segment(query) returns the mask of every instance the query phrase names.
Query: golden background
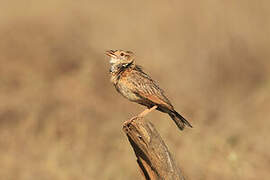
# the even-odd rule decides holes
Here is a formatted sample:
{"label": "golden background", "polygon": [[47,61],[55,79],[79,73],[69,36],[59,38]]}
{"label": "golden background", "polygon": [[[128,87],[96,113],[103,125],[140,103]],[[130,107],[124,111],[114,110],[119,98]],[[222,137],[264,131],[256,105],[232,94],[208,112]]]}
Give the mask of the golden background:
{"label": "golden background", "polygon": [[110,83],[109,66],[109,58],[104,55],[104,50],[117,49],[131,50],[137,54],[136,62],[144,67],[145,71],[155,79],[166,92],[176,109],[192,123],[195,128],[180,132],[168,115],[157,112],[151,113],[147,118],[156,126],[169,148],[188,178],[200,180],[212,180],[243,179],[247,180],[266,179],[270,177],[270,136],[269,132],[270,122],[270,49],[270,1],[233,0],[219,1],[210,0],[200,1],[191,0],[149,1],[104,1],[68,0],[24,1],[15,0],[1,2],[0,11],[0,180],[84,180],[88,179],[121,180],[135,180],[141,178],[133,152],[122,129],[122,123],[126,120],[142,111],[143,107],[127,101],[118,94]]}

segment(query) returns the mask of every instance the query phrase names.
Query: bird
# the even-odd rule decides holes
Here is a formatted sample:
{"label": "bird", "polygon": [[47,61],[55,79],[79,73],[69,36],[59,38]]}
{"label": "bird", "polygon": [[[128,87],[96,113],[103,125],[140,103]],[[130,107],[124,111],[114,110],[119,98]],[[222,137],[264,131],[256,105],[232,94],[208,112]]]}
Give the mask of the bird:
{"label": "bird", "polygon": [[119,93],[126,98],[131,101],[147,107],[148,108],[137,116],[143,117],[150,112],[155,109],[161,112],[168,114],[175,123],[180,130],[183,130],[186,126],[192,128],[192,125],[181,115],[176,111],[164,92],[158,85],[148,74],[143,71],[143,68],[135,63],[135,55],[132,51],[116,50],[109,50],[104,53],[110,57],[110,66],[111,81]]}

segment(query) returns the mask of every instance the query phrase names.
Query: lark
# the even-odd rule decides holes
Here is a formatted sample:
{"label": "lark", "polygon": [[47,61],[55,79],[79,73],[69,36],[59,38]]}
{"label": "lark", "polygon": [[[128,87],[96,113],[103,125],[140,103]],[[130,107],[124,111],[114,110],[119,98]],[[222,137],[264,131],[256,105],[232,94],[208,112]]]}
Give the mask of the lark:
{"label": "lark", "polygon": [[141,66],[135,64],[135,55],[132,51],[114,50],[110,50],[105,52],[110,58],[110,62],[111,66],[110,70],[111,76],[111,81],[115,87],[118,92],[123,96],[129,100],[137,103],[147,107],[147,109],[137,116],[143,117],[150,112],[155,109],[164,113],[167,113],[173,120],[180,130],[184,130],[185,126],[192,127],[192,125],[182,116],[176,111],[171,103],[167,97],[166,97],[164,92],[152,78],[147,74],[143,70]]}

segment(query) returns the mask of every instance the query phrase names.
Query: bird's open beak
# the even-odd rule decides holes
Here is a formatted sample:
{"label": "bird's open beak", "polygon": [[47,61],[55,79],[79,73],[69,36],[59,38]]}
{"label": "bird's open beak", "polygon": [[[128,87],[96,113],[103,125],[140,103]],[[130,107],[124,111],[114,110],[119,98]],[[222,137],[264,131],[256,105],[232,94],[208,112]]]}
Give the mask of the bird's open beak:
{"label": "bird's open beak", "polygon": [[105,54],[111,57],[117,58],[115,57],[117,56],[113,53],[116,51],[112,50],[109,50],[105,52]]}

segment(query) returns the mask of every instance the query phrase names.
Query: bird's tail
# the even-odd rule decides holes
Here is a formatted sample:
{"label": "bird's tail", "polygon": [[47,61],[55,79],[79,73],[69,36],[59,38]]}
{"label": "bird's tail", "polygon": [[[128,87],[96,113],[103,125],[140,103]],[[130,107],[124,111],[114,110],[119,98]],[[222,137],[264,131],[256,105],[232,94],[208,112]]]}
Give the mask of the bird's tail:
{"label": "bird's tail", "polygon": [[180,130],[182,130],[186,127],[185,126],[191,127],[192,129],[192,125],[183,117],[177,112],[175,111],[171,111],[169,114],[169,115],[174,121]]}

